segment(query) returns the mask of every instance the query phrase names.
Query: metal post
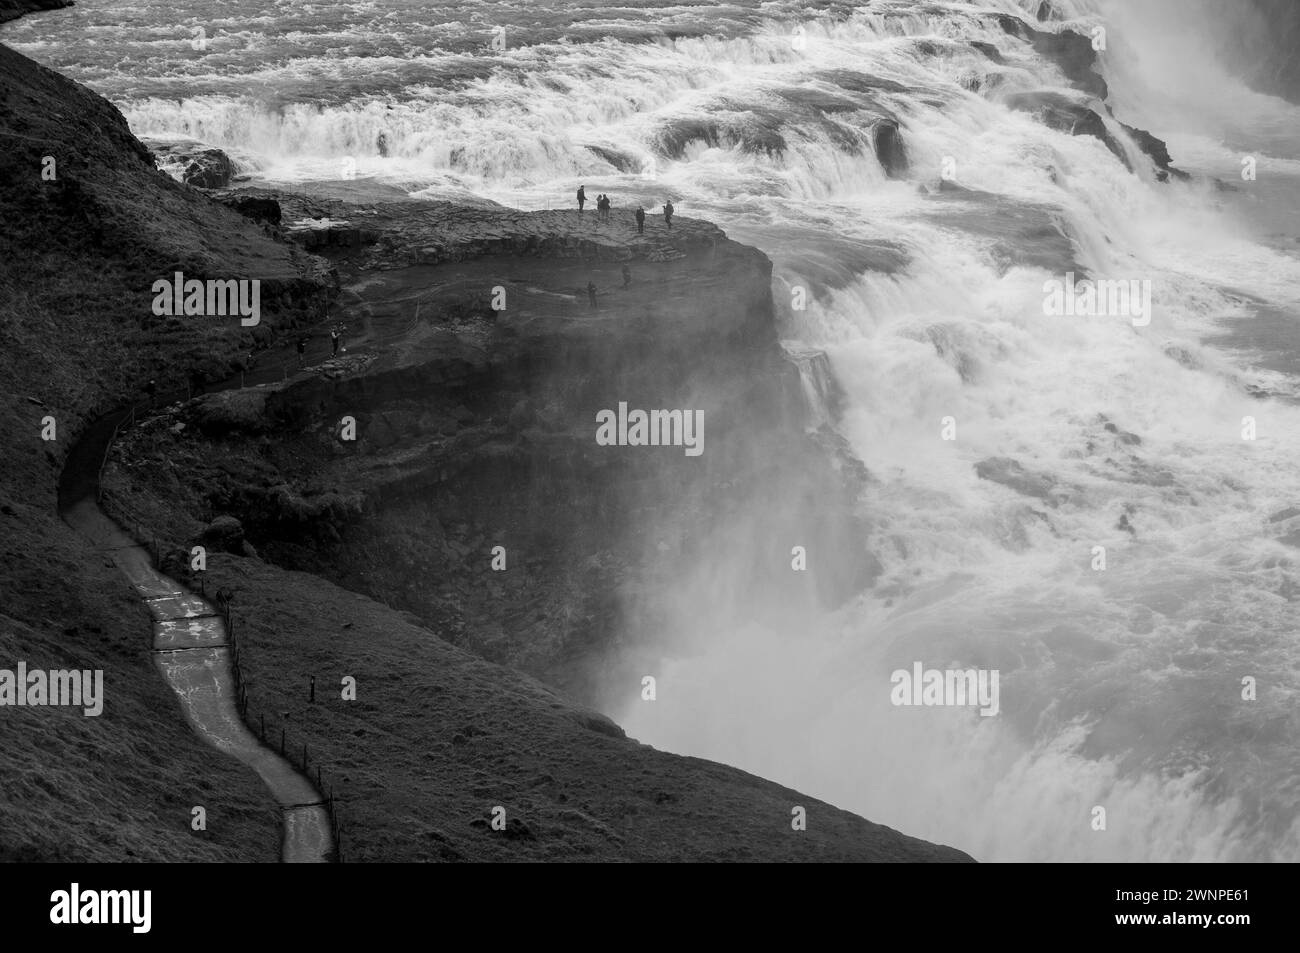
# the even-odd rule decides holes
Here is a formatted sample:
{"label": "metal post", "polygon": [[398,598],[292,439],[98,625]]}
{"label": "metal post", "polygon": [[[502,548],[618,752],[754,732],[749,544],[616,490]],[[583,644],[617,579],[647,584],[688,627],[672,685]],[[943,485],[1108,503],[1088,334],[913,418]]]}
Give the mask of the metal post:
{"label": "metal post", "polygon": [[280,743],[280,755],[283,757],[285,753],[285,730],[282,726],[281,738]]}
{"label": "metal post", "polygon": [[303,770],[306,771],[308,764],[308,752],[307,745],[305,742],[303,745]]}
{"label": "metal post", "polygon": [[314,703],[316,678],[313,674],[310,678],[309,701],[310,703]]}
{"label": "metal post", "polygon": [[265,717],[263,713],[260,717],[260,738],[264,744],[265,738]]}

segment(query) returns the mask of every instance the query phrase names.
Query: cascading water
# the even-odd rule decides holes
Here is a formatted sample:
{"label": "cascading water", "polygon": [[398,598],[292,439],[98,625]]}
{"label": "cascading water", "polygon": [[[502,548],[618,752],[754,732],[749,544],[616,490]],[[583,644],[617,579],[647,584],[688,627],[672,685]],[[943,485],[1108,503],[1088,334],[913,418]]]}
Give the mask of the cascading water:
{"label": "cascading water", "polygon": [[[817,360],[834,372],[838,428],[873,476],[861,504],[882,574],[869,593],[790,632],[747,623],[709,594],[725,566],[685,565],[666,595],[690,655],[662,661],[659,701],[614,711],[632,734],[658,746],[736,764],[910,833],[957,846],[984,860],[1294,860],[1300,848],[1300,766],[1296,757],[1300,527],[1300,330],[1296,106],[1248,89],[1212,49],[1235,28],[1225,7],[1052,1],[1049,29],[1106,27],[1107,50],[1099,55],[1117,119],[1161,136],[1192,180],[1164,182],[1117,121],[1105,120],[1129,166],[1099,138],[1056,130],[1005,103],[1012,93],[1073,92],[1060,68],[1000,26],[996,13],[1035,19],[1040,2],[774,4],[575,11],[501,3],[312,6],[259,0],[196,4],[170,23],[156,7],[85,3],[7,26],[4,40],[110,96],[141,135],[193,137],[226,150],[268,182],[338,178],[345,163],[365,180],[425,197],[483,196],[525,208],[564,204],[580,182],[624,205],[672,200],[682,215],[709,218],[773,258],[783,338],[802,362],[813,426],[834,414]],[[889,675],[914,663],[1001,672],[1001,713],[987,719],[970,710],[892,706]],[[1044,283],[1068,274],[1151,282],[1150,321],[1045,314]],[[886,169],[871,142],[881,122],[897,122],[906,165]],[[1243,678],[1256,679],[1257,699],[1243,700]],[[1095,807],[1106,808],[1107,830],[1094,830]],[[1239,176],[1251,156],[1258,178]]]}

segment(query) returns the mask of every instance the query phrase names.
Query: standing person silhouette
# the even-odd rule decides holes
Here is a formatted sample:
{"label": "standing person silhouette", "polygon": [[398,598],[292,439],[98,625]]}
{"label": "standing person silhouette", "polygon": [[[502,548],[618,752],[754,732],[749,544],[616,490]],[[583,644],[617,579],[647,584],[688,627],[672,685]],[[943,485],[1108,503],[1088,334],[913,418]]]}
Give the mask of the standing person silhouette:
{"label": "standing person silhouette", "polygon": [[597,307],[597,289],[593,281],[589,281],[587,288],[588,297],[589,297],[590,308],[594,311]]}
{"label": "standing person silhouette", "polygon": [[637,226],[638,234],[644,234],[645,212],[643,208],[639,205],[635,213],[635,218]]}
{"label": "standing person silhouette", "polygon": [[332,351],[332,356],[337,356],[340,344],[340,335],[337,327],[331,329],[330,336]]}
{"label": "standing person silhouette", "polygon": [[665,223],[668,229],[671,230],[671,223],[674,212],[674,208],[671,201],[665,200],[664,207],[664,215]]}
{"label": "standing person silhouette", "polygon": [[577,190],[576,197],[578,205],[578,210],[581,215],[586,201],[585,186],[580,186]]}

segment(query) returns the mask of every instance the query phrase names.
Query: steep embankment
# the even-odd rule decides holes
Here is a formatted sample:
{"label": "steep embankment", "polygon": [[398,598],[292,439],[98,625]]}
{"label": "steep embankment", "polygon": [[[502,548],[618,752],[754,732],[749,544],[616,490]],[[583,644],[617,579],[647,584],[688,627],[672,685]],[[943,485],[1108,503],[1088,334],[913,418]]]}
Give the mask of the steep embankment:
{"label": "steep embankment", "polygon": [[[7,764],[0,776],[0,858],[86,860],[277,859],[279,814],[253,773],[205,746],[180,719],[177,703],[152,666],[148,614],[117,570],[57,517],[57,477],[70,448],[94,415],[137,397],[143,381],[183,382],[191,370],[222,376],[249,344],[236,319],[157,319],[150,313],[150,283],[178,268],[195,277],[260,277],[268,283],[261,334],[316,310],[325,286],[304,271],[308,259],[228,210],[158,174],[117,111],[100,97],[0,45],[0,324],[0,657],[0,667],[103,669],[105,701],[99,718],[68,708],[0,707],[0,731]],[[207,808],[208,832],[190,831],[191,807]]]}

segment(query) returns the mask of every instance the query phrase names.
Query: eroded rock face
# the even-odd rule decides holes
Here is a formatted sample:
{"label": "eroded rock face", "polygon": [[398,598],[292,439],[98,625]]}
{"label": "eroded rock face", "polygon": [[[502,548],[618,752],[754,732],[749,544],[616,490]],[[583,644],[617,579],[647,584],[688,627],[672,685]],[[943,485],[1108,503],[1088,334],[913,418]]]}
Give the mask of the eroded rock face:
{"label": "eroded rock face", "polygon": [[881,120],[872,127],[872,140],[875,153],[882,166],[891,178],[904,177],[908,168],[907,156],[898,124],[895,120]]}
{"label": "eroded rock face", "polygon": [[159,169],[180,182],[200,188],[217,189],[228,187],[236,171],[235,165],[226,153],[221,150],[193,140],[143,137],[142,141],[153,156]]}
{"label": "eroded rock face", "polygon": [[1006,33],[1029,42],[1040,55],[1056,64],[1074,86],[1102,100],[1106,99],[1108,91],[1105,81],[1095,69],[1096,55],[1090,38],[1072,30],[1042,31],[1030,26],[1019,18],[1008,14],[995,14],[996,20]]}
{"label": "eroded rock face", "polygon": [[[1008,14],[996,14],[996,18],[1006,33],[1030,42],[1038,53],[1056,64],[1075,88],[1104,103],[1108,95],[1107,85],[1096,70],[1097,57],[1090,38],[1068,29],[1053,32],[1036,30],[1019,18]],[[1074,100],[1053,91],[1034,91],[1010,95],[1006,102],[1011,108],[1034,113],[1050,127],[1076,135],[1092,135],[1099,139],[1131,170],[1132,164],[1093,104]],[[1188,174],[1173,167],[1166,144],[1148,131],[1118,123],[1139,149],[1153,161],[1158,181],[1167,181],[1170,177],[1186,179]],[[1039,5],[1036,17],[1042,21],[1055,18],[1056,12],[1047,1]],[[1103,106],[1108,116],[1115,115],[1109,106]]]}
{"label": "eroded rock face", "polygon": [[[314,572],[414,613],[452,640],[588,695],[615,632],[654,628],[649,598],[629,594],[691,566],[744,564],[742,585],[759,593],[746,610],[756,615],[838,604],[871,583],[880,566],[863,547],[852,504],[867,474],[846,453],[805,434],[799,370],[780,356],[771,293],[771,263],[759,251],[734,243],[712,223],[678,217],[671,232],[656,218],[640,234],[626,208],[598,229],[589,215],[405,202],[357,207],[335,199],[282,196],[283,214],[364,222],[380,234],[374,245],[330,250],[344,283],[356,281],[370,305],[371,343],[319,364],[287,383],[205,396],[180,409],[181,431],[169,451],[192,478],[166,492],[187,499],[195,516],[238,515],[261,555],[286,567]],[[602,446],[595,441],[597,413],[621,405],[645,409],[701,409],[704,423],[704,453],[692,459],[679,447]],[[835,555],[806,574],[790,572],[789,536]],[[512,572],[492,572],[489,551],[499,543],[510,553]],[[356,421],[356,441],[340,442],[338,423],[345,415]],[[742,540],[742,527],[765,525],[762,546]],[[598,286],[596,309],[588,303],[587,283]]]}

